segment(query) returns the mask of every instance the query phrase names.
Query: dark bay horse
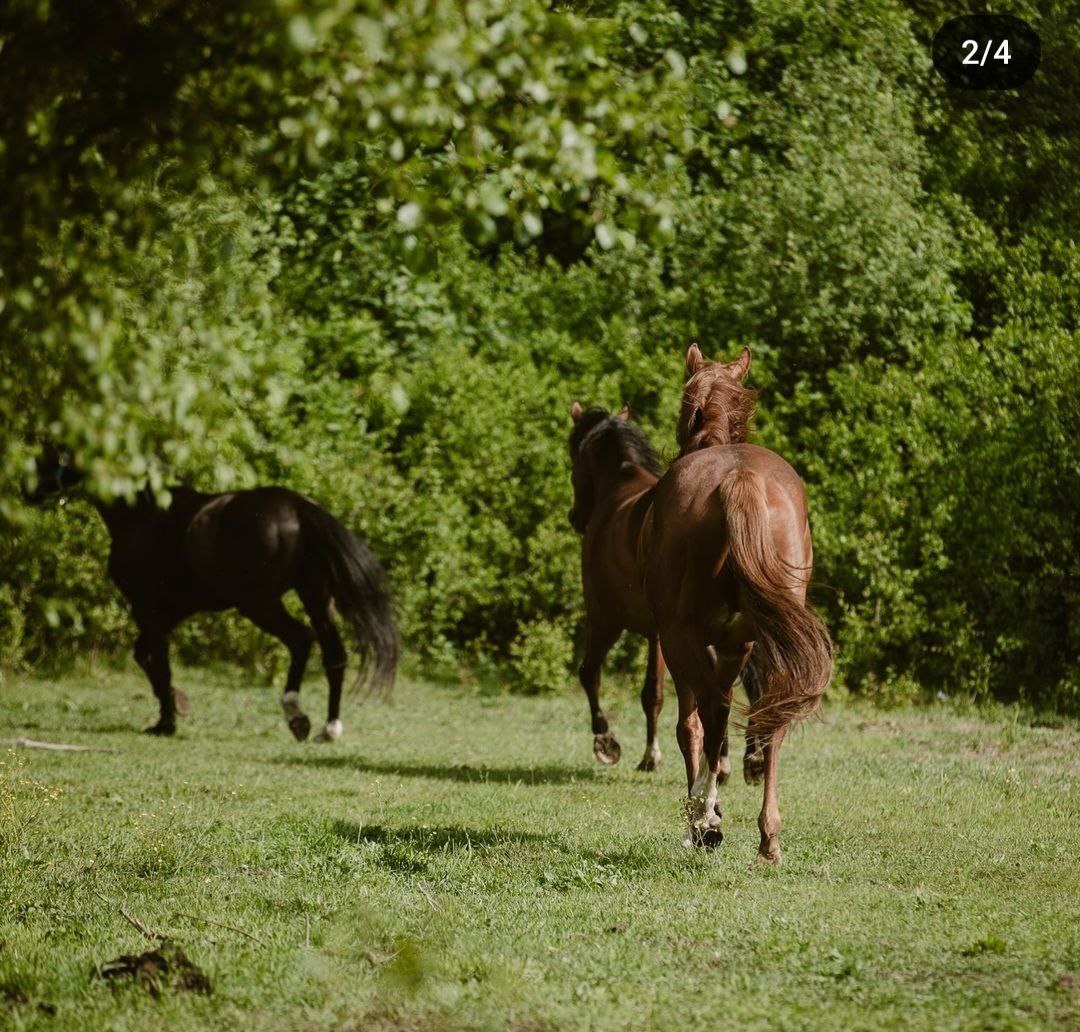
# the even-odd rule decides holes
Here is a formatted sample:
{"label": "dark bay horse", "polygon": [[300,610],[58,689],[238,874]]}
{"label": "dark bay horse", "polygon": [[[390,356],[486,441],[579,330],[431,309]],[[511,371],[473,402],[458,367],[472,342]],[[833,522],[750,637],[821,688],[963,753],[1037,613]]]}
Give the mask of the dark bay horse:
{"label": "dark bay horse", "polygon": [[646,719],[646,748],[638,769],[652,771],[660,764],[661,752],[657,738],[657,724],[663,701],[664,663],[652,614],[644,594],[637,547],[642,521],[660,472],[658,459],[644,433],[630,422],[626,407],[616,417],[597,407],[587,411],[576,401],[571,410],[573,425],[570,440],[574,502],[569,521],[583,537],[581,566],[586,616],[584,658],[578,673],[589,702],[596,759],[605,764],[617,763],[622,751],[599,704],[600,669],[606,656],[625,629],[644,636],[648,642],[648,662],[641,700]]}
{"label": "dark bay horse", "polygon": [[[828,685],[833,663],[828,630],[805,602],[812,568],[812,547],[804,485],[793,469],[776,453],[744,441],[755,397],[741,382],[749,368],[749,351],[730,365],[706,362],[695,345],[687,354],[687,378],[676,436],[683,452],[658,483],[640,536],[647,595],[658,627],[662,649],[679,694],[694,699],[703,732],[702,743],[681,734],[679,740],[686,761],[692,840],[705,846],[717,844],[722,838],[716,800],[733,684],[752,653],[760,697],[750,708],[748,735],[764,745],[764,798],[759,820],[759,861],[780,863],[777,764],[780,746],[789,723],[813,713]],[[704,744],[704,767],[699,769],[699,747]]]}
{"label": "dark bay horse", "polygon": [[[111,537],[108,571],[130,605],[137,630],[134,657],[147,674],[160,707],[160,718],[146,732],[163,736],[175,733],[177,711],[186,712],[187,698],[172,686],[167,637],[177,624],[192,614],[233,608],[288,647],[291,661],[281,702],[291,733],[300,741],[309,735],[312,723],[300,708],[300,686],[311,648],[318,641],[329,686],[328,715],[318,740],[335,740],[343,733],[339,707],[347,655],[334,620],[334,604],[353,629],[362,664],[362,678],[378,689],[392,684],[398,657],[398,637],[384,571],[367,547],[323,508],[299,493],[273,486],[213,495],[180,486],[170,490],[171,502],[163,508],[146,489],[132,501],[96,502]],[[295,590],[311,623],[310,627],[287,612],[281,596]],[[62,472],[39,477],[39,492],[48,493],[50,476],[62,488]],[[68,471],[68,485],[79,475]]]}

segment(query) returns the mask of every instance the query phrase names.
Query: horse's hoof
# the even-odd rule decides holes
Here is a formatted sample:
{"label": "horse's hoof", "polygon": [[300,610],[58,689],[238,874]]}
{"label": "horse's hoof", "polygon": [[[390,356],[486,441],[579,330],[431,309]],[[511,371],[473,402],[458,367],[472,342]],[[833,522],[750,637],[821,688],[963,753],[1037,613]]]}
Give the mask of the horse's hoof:
{"label": "horse's hoof", "polygon": [[294,737],[298,741],[303,741],[307,739],[311,730],[311,722],[307,715],[302,713],[296,713],[289,718],[288,725]]}
{"label": "horse's hoof", "polygon": [[695,825],[690,828],[690,841],[694,847],[710,850],[716,849],[722,844],[724,836],[719,824],[703,827]]}
{"label": "horse's hoof", "polygon": [[782,862],[782,858],[778,849],[777,851],[766,853],[759,852],[756,856],[753,865],[755,867],[772,867],[777,868],[781,866]]}
{"label": "horse's hoof", "polygon": [[604,765],[613,765],[619,762],[621,755],[621,747],[614,735],[609,732],[594,735],[593,751],[597,761]]}
{"label": "horse's hoof", "polygon": [[726,783],[730,777],[732,768],[730,760],[726,757],[722,757],[718,766],[717,780],[718,784]]}
{"label": "horse's hoof", "polygon": [[316,735],[314,741],[318,743],[324,743],[337,741],[341,736],[343,732],[343,726],[341,720],[339,719],[327,723],[323,729]]}
{"label": "horse's hoof", "polygon": [[190,712],[190,702],[185,693],[177,689],[173,689],[174,710],[180,716],[187,717]]}
{"label": "horse's hoof", "polygon": [[763,754],[759,753],[748,754],[744,757],[743,768],[745,782],[749,785],[755,785],[760,784],[763,779],[765,766],[765,762]]}
{"label": "horse's hoof", "polygon": [[719,827],[711,827],[703,832],[701,844],[702,848],[709,850],[718,848],[722,843],[724,837],[722,831]]}
{"label": "horse's hoof", "polygon": [[167,723],[160,721],[152,726],[145,729],[144,733],[157,736],[171,736],[175,734],[176,728],[174,723]]}
{"label": "horse's hoof", "polygon": [[637,766],[636,770],[651,772],[658,770],[660,765],[660,761],[659,757],[647,753]]}

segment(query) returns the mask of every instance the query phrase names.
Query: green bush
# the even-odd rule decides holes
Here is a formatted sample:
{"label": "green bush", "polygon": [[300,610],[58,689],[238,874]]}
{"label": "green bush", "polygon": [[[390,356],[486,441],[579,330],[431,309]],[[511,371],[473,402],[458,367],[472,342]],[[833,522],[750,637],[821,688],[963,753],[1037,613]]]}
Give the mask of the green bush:
{"label": "green bush", "polygon": [[818,577],[837,594],[821,598],[836,613],[842,670],[858,686],[913,676],[923,684],[977,695],[994,694],[1077,711],[1078,630],[1074,597],[1080,578],[1074,514],[1080,504],[1080,473],[1071,442],[1080,431],[1080,342],[1075,334],[1035,334],[1012,324],[978,345],[967,341],[927,351],[922,368],[908,369],[866,363],[836,372],[831,383],[836,410],[818,425],[822,447],[805,464],[815,484],[812,495]]}
{"label": "green bush", "polygon": [[[103,575],[106,534],[88,505],[33,512],[18,504],[18,483],[45,438],[73,447],[103,494],[185,478],[201,487],[276,482],[310,493],[364,536],[390,570],[407,648],[437,672],[504,663],[519,690],[552,690],[572,682],[580,623],[579,541],[569,527],[568,410],[573,399],[614,408],[626,401],[669,459],[686,345],[696,338],[711,357],[752,346],[752,382],[762,389],[757,439],[789,457],[809,484],[821,605],[838,642],[838,669],[849,687],[893,703],[921,690],[1005,697],[1079,713],[1077,602],[1080,247],[1067,231],[1078,204],[1078,137],[1067,124],[1080,61],[1075,3],[1018,11],[1043,29],[1048,64],[1025,90],[958,96],[933,79],[926,46],[948,5],[783,3],[674,5],[653,0],[578,5],[580,16],[484,0],[470,28],[453,4],[436,4],[414,25],[373,4],[346,20],[337,4],[312,17],[294,5],[254,6],[237,17],[143,21],[159,52],[176,53],[175,80],[150,97],[156,135],[125,116],[145,70],[138,55],[114,56],[123,75],[96,95],[82,90],[89,66],[64,64],[65,29],[38,55],[10,47],[0,170],[19,176],[0,227],[0,414],[8,431],[0,446],[0,668],[129,649],[131,632],[118,594]],[[177,654],[186,659],[239,658],[265,674],[280,672],[281,650],[240,619],[206,616],[177,635]],[[472,41],[452,56],[464,89],[451,96],[425,79],[448,37]],[[180,59],[193,41],[237,58],[221,83]],[[72,166],[65,136],[98,106],[102,129]],[[19,34],[48,11],[20,3],[11,18]],[[641,648],[628,640],[615,662],[639,669]],[[368,109],[345,87],[363,81]],[[372,66],[372,39],[387,52]]]}

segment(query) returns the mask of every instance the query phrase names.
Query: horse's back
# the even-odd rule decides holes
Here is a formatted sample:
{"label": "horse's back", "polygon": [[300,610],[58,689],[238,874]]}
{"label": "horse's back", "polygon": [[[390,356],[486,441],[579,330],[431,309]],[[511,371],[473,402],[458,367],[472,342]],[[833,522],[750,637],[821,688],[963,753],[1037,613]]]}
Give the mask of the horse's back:
{"label": "horse's back", "polygon": [[753,444],[716,445],[692,452],[675,461],[657,486],[644,554],[648,555],[647,573],[648,591],[655,604],[668,618],[681,620],[693,613],[736,612],[736,585],[727,566],[729,509],[737,487],[741,488],[776,553],[791,567],[806,571],[808,581],[811,555],[804,485],[795,470],[777,453]]}
{"label": "horse's back", "polygon": [[276,487],[263,487],[209,496],[192,516],[184,535],[184,550],[188,562],[199,579],[234,601],[271,591],[279,594],[297,583],[304,560],[301,508],[312,503],[294,491]]}
{"label": "horse's back", "polygon": [[657,504],[662,507],[687,507],[711,496],[730,473],[737,470],[751,471],[762,478],[770,506],[788,506],[805,509],[805,489],[801,478],[785,459],[775,452],[754,444],[716,445],[691,452],[675,461],[662,479],[657,491]]}

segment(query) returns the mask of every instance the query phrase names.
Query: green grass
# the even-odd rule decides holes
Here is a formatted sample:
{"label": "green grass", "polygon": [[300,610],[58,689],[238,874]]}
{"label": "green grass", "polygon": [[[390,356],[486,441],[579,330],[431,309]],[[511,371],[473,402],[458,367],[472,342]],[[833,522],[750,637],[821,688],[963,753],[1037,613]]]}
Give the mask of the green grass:
{"label": "green grass", "polygon": [[[753,869],[760,790],[736,782],[722,789],[727,841],[712,855],[681,847],[682,766],[671,730],[674,706],[664,714],[664,768],[656,775],[635,772],[643,721],[632,695],[608,692],[625,756],[620,768],[598,769],[592,759],[584,698],[569,687],[562,698],[495,697],[404,681],[390,703],[348,704],[345,739],[329,747],[291,741],[271,689],[239,687],[245,676],[186,671],[177,680],[190,694],[194,712],[171,741],[136,734],[155,714],[140,677],[105,672],[57,681],[13,680],[0,689],[0,735],[94,744],[116,753],[0,752],[0,1028],[516,1029],[678,1029],[701,1025],[747,1029],[1017,1029],[1078,1027],[1080,944],[1077,801],[1080,735],[1075,727],[1031,727],[1004,710],[993,719],[939,708],[882,713],[851,705],[830,704],[824,721],[793,732],[781,760],[784,867]],[[131,981],[105,982],[93,974],[98,964],[152,947],[120,914],[120,905],[152,930],[169,934],[212,979],[213,995],[180,992],[168,981],[159,1000]],[[313,682],[306,705],[319,719],[324,695]]]}

